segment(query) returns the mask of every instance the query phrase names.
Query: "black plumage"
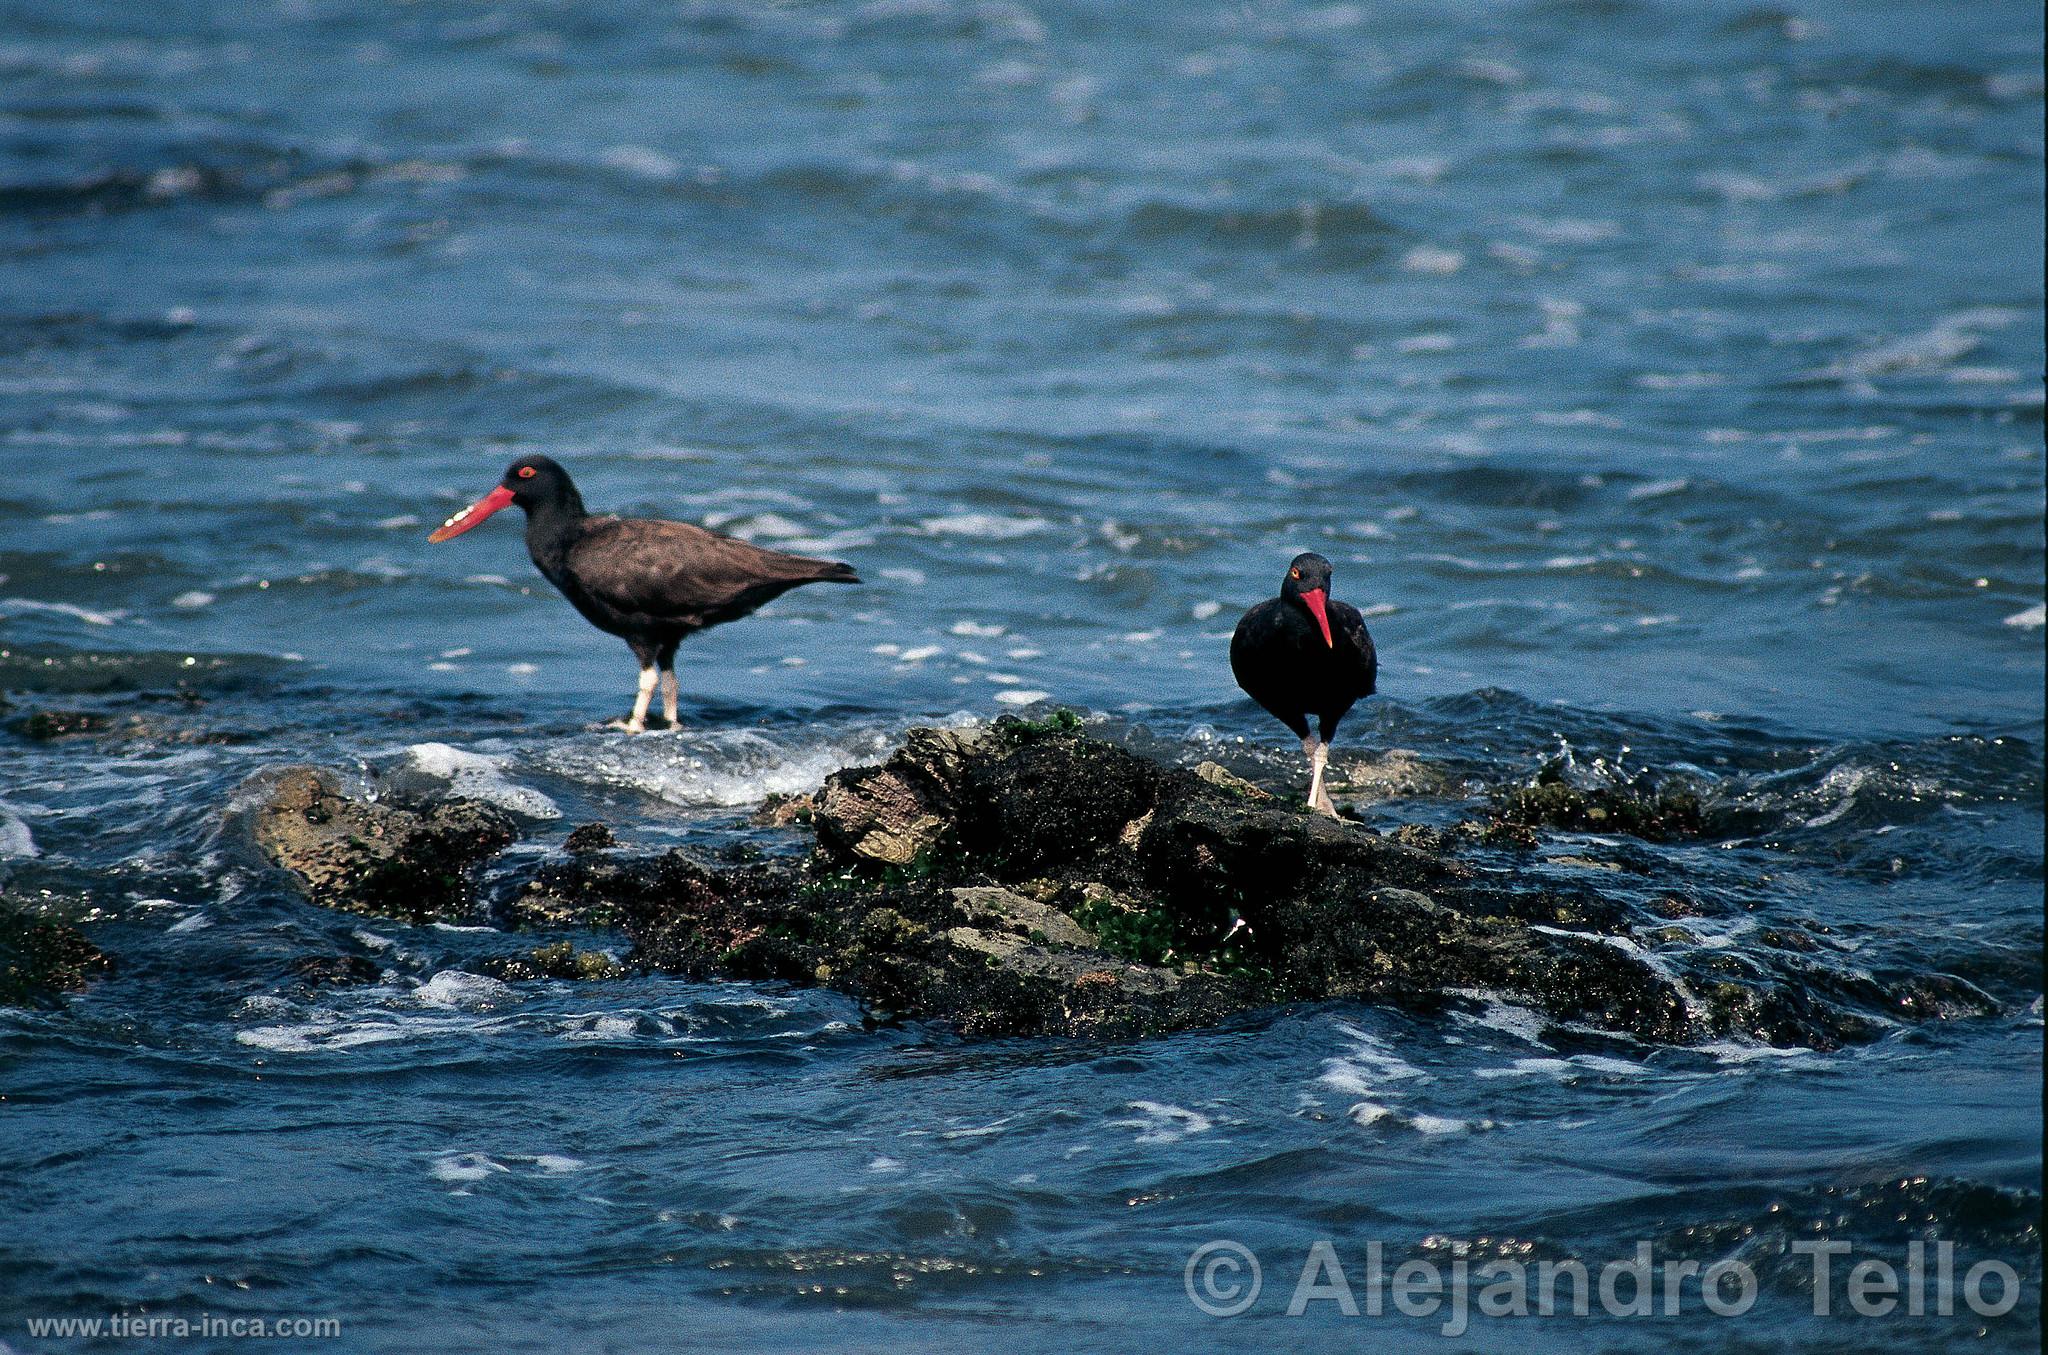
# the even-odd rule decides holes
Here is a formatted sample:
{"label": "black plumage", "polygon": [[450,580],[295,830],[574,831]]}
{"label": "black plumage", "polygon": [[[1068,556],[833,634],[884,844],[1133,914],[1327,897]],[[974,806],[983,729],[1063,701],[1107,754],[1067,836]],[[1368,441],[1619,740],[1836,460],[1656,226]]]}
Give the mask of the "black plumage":
{"label": "black plumage", "polygon": [[1376,691],[1377,655],[1362,616],[1355,607],[1329,597],[1332,568],[1327,558],[1306,552],[1292,560],[1278,596],[1255,605],[1243,615],[1233,636],[1230,654],[1233,673],[1241,688],[1300,738],[1311,763],[1310,807],[1332,814],[1336,813],[1322,782],[1328,746],[1352,705]]}
{"label": "black plumage", "polygon": [[511,464],[497,489],[452,517],[429,538],[436,543],[466,532],[502,508],[517,505],[527,513],[525,537],[529,555],[540,572],[597,628],[626,639],[640,665],[641,677],[634,710],[625,727],[636,732],[643,728],[656,677],[662,682],[664,717],[673,726],[678,717],[674,657],[680,642],[695,632],[744,617],[789,589],[813,582],[861,582],[851,566],[766,549],[688,523],[590,514],[567,471],[547,456],[527,456]]}

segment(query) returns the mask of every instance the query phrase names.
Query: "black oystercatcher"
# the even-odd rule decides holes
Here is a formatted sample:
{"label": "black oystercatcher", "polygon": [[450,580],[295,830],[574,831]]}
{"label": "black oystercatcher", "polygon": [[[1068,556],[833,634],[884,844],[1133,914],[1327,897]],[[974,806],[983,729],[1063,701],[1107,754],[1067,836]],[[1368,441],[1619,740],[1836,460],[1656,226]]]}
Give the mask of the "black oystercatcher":
{"label": "black oystercatcher", "polygon": [[764,549],[693,525],[674,521],[589,514],[569,474],[551,458],[535,455],[513,461],[496,489],[448,519],[428,540],[439,543],[469,530],[502,509],[515,504],[527,512],[525,536],[530,557],[541,572],[595,627],[626,639],[640,665],[637,697],[626,730],[642,733],[657,677],[663,688],[663,715],[671,728],[678,723],[678,695],[673,663],[679,642],[696,631],[744,617],[791,588],[814,582],[861,582],[849,566]]}
{"label": "black oystercatcher", "polygon": [[[1336,810],[1323,783],[1329,745],[1343,717],[1358,700],[1375,692],[1377,664],[1373,643],[1358,609],[1328,597],[1333,566],[1320,554],[1304,553],[1292,560],[1278,597],[1259,603],[1244,614],[1233,635],[1230,653],[1233,674],[1242,689],[1301,738],[1312,769],[1309,807],[1334,817]],[[1307,722],[1312,715],[1319,724],[1314,736]]]}

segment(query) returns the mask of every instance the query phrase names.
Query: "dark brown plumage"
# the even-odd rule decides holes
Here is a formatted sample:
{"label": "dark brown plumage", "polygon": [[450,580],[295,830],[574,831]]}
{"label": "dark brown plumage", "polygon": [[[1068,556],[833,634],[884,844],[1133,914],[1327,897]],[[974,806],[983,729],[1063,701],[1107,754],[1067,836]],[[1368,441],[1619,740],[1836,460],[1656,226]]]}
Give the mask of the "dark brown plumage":
{"label": "dark brown plumage", "polygon": [[685,522],[589,514],[568,472],[547,456],[528,456],[514,462],[491,493],[452,517],[429,538],[437,543],[467,531],[505,507],[517,505],[527,513],[525,540],[534,564],[593,626],[626,639],[641,667],[639,690],[627,730],[642,731],[657,676],[663,688],[663,716],[672,727],[677,721],[677,685],[672,665],[679,642],[694,632],[744,617],[789,589],[813,582],[861,582],[850,566],[769,550]]}

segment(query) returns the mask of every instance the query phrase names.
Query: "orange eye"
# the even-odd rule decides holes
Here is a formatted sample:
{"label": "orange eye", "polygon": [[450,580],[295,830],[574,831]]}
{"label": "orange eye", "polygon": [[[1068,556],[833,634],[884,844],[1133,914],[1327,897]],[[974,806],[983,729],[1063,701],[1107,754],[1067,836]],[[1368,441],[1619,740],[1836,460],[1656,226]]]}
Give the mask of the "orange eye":
{"label": "orange eye", "polygon": [[530,466],[520,467],[517,473],[520,478],[525,479],[529,479],[534,477],[536,473],[536,468]]}
{"label": "orange eye", "polygon": [[1297,580],[1301,578],[1301,573],[1299,569],[1292,569],[1290,572],[1290,576]]}

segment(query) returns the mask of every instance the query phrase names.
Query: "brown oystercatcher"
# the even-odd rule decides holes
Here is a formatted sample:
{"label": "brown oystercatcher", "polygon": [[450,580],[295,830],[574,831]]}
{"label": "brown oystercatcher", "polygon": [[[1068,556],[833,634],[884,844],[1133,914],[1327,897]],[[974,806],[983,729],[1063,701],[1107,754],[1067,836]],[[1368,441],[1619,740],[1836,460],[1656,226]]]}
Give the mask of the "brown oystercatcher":
{"label": "brown oystercatcher", "polygon": [[662,686],[664,719],[673,728],[678,722],[678,687],[673,665],[678,644],[691,633],[746,616],[791,588],[814,582],[861,582],[850,566],[763,549],[689,523],[589,514],[568,472],[551,458],[535,455],[513,461],[496,489],[448,519],[428,540],[439,543],[469,530],[502,509],[516,504],[527,513],[525,537],[530,557],[541,572],[595,627],[626,639],[640,666],[637,696],[625,729],[642,733],[657,678]]}
{"label": "brown oystercatcher", "polygon": [[[1291,562],[1279,596],[1255,605],[1243,615],[1233,636],[1230,653],[1232,671],[1242,689],[1301,738],[1312,769],[1309,808],[1334,816],[1336,811],[1323,782],[1329,745],[1342,719],[1354,704],[1376,690],[1377,659],[1373,643],[1358,609],[1328,597],[1333,566],[1320,554],[1302,553]],[[1310,734],[1309,717],[1317,719],[1317,734]]]}

